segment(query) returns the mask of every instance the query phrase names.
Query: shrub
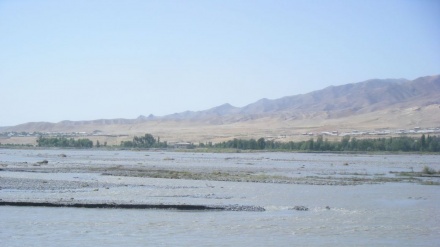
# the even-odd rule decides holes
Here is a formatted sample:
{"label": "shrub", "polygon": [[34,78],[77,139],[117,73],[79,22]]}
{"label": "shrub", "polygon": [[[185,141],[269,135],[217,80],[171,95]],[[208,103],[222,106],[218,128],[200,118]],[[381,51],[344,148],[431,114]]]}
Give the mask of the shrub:
{"label": "shrub", "polygon": [[425,165],[422,171],[422,173],[427,174],[435,174],[437,173],[436,170],[430,167],[426,166]]}

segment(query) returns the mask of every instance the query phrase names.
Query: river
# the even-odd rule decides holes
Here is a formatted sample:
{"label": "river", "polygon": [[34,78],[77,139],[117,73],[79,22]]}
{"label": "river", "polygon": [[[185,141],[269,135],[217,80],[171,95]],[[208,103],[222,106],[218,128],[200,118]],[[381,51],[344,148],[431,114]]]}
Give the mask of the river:
{"label": "river", "polygon": [[[0,206],[0,232],[1,246],[223,246],[433,246],[437,246],[440,241],[440,197],[439,186],[406,181],[367,183],[352,185],[324,185],[221,181],[109,176],[88,172],[46,172],[26,170],[32,168],[34,163],[44,158],[49,161],[47,169],[88,164],[102,166],[106,164],[168,168],[177,167],[184,169],[207,169],[212,166],[217,170],[232,171],[241,167],[247,172],[254,170],[259,173],[276,174],[284,173],[291,177],[311,176],[334,177],[354,176],[369,177],[393,177],[396,171],[420,170],[426,164],[437,170],[440,166],[437,155],[364,155],[330,154],[256,153],[248,154],[205,154],[161,152],[47,150],[0,150],[0,162],[5,168],[0,173],[1,180],[29,178],[33,182],[43,179],[65,181],[98,181],[110,184],[124,183],[124,185],[97,190],[92,188],[54,190],[50,188],[36,190],[25,187],[6,188],[7,182],[0,191],[0,200],[55,200],[74,197],[78,201],[101,200],[191,204],[189,203],[216,205],[229,204],[258,205],[265,208],[265,212],[229,211],[189,211],[167,210],[105,209],[30,207]],[[292,210],[296,205],[307,206],[307,211]],[[60,153],[66,154],[66,158],[59,157]]]}

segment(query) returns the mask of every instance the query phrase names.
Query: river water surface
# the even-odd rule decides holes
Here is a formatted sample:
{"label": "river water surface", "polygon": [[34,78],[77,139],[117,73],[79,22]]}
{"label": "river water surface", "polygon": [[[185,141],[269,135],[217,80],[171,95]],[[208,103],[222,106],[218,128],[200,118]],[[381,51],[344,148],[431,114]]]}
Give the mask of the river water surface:
{"label": "river water surface", "polygon": [[[0,173],[0,179],[32,178],[34,182],[41,179],[65,181],[79,179],[102,180],[109,184],[119,182],[130,186],[112,187],[108,189],[54,190],[37,190],[14,188],[4,188],[0,190],[0,200],[50,200],[73,197],[77,200],[105,200],[165,203],[224,205],[229,204],[254,205],[264,207],[265,212],[227,211],[199,211],[71,208],[20,207],[0,206],[0,232],[1,246],[207,246],[411,246],[440,246],[440,193],[438,185],[428,185],[412,182],[390,182],[344,186],[338,185],[321,185],[217,181],[106,176],[93,173],[52,173],[5,170]],[[274,174],[285,173],[290,177],[311,176],[346,176],[351,175],[392,177],[396,171],[419,170],[427,164],[438,171],[440,167],[437,155],[346,155],[270,153],[234,154],[149,153],[124,151],[0,150],[0,163],[7,167],[31,167],[33,163],[45,158],[54,166],[94,164],[98,166],[112,163],[133,166],[137,165],[199,169],[214,166],[230,171],[238,167]],[[297,205],[307,206],[308,211],[299,211],[291,209]],[[59,158],[60,153],[66,154],[68,159]]]}

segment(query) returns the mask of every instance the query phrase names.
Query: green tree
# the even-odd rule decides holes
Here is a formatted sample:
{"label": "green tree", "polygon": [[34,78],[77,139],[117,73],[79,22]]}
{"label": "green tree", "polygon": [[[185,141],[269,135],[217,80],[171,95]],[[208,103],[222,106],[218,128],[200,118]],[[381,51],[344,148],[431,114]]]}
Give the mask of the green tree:
{"label": "green tree", "polygon": [[349,148],[349,146],[350,136],[344,136],[341,141],[341,151],[346,150],[350,149]]}
{"label": "green tree", "polygon": [[422,134],[420,142],[421,147],[420,148],[421,151],[424,151],[428,145],[427,144],[425,134]]}
{"label": "green tree", "polygon": [[317,138],[317,139],[314,145],[314,150],[320,151],[321,150],[322,152],[323,148],[323,144],[324,142],[323,140],[323,136],[321,135],[320,134]]}
{"label": "green tree", "polygon": [[257,145],[259,149],[265,149],[266,145],[266,142],[264,138],[259,138],[257,142]]}

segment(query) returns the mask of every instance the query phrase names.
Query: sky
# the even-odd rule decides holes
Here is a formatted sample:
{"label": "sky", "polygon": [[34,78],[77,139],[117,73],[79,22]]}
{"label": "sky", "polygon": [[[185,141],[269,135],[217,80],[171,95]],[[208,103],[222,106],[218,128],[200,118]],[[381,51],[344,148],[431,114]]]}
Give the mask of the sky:
{"label": "sky", "polygon": [[11,126],[27,122],[124,118],[132,119],[142,115],[162,116],[188,110],[197,111],[208,109],[226,103],[241,107],[263,98],[273,99],[306,93],[333,85],[340,85],[374,79],[399,78],[414,79],[423,76],[440,74],[440,1],[434,0],[303,0],[248,0],[179,0],[169,1],[128,0],[124,1],[102,0],[0,0],[0,126]]}

